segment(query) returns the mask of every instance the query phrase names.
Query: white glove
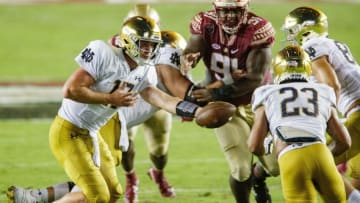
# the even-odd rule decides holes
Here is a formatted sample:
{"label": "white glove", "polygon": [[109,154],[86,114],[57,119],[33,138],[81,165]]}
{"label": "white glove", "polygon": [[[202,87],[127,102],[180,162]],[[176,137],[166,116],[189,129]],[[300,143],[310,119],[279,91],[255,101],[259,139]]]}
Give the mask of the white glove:
{"label": "white glove", "polygon": [[270,135],[268,135],[264,140],[265,155],[271,154],[273,149],[273,137]]}

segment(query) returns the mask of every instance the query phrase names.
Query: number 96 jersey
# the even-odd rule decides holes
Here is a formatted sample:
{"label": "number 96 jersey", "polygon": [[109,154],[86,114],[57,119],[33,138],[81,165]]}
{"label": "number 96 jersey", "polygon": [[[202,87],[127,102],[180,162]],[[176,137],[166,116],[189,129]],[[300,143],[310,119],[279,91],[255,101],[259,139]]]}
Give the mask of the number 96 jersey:
{"label": "number 96 jersey", "polygon": [[267,85],[257,88],[253,94],[252,103],[252,110],[255,111],[260,106],[264,106],[267,119],[269,123],[269,128],[272,135],[277,136],[276,129],[283,127],[290,127],[298,129],[319,137],[324,144],[325,142],[325,135],[327,123],[330,116],[330,112],[331,108],[336,106],[335,105],[336,100],[334,90],[328,86],[323,84],[302,82],[295,82],[291,83],[287,83],[278,85]]}

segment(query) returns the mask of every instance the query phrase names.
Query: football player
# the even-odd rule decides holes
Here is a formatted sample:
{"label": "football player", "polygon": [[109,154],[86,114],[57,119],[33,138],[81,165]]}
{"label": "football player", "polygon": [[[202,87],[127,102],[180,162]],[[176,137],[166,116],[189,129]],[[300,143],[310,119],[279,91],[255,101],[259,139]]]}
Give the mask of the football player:
{"label": "football player", "polygon": [[[100,128],[117,112],[121,108],[134,105],[139,95],[145,100],[158,108],[162,108],[172,113],[182,116],[193,117],[202,108],[193,103],[182,100],[176,97],[172,97],[155,87],[157,83],[156,71],[152,63],[153,57],[155,57],[162,41],[159,27],[151,18],[137,16],[127,20],[122,26],[120,33],[121,49],[115,49],[104,41],[99,40],[91,41],[75,59],[80,67],[71,75],[64,85],[64,99],[56,117],[51,126],[49,134],[51,150],[69,177],[76,184],[77,188],[56,202],[116,202],[122,194],[122,189],[117,176],[113,157],[107,144],[99,133]],[[25,202],[20,198],[19,202]]]}
{"label": "football player", "polygon": [[[167,156],[170,137],[170,131],[172,124],[172,115],[140,99],[135,103],[134,107],[121,109],[125,117],[128,124],[129,144],[128,150],[123,152],[121,162],[123,168],[126,174],[126,187],[125,198],[126,202],[135,202],[138,198],[139,181],[135,173],[134,160],[135,151],[133,139],[135,138],[136,128],[139,124],[143,123],[144,130],[144,134],[150,154],[150,158],[155,167],[149,169],[148,174],[152,180],[156,183],[162,196],[172,198],[176,195],[174,189],[165,178],[163,170],[167,162]],[[186,96],[187,91],[193,86],[192,82],[181,74],[179,70],[179,57],[186,44],[185,40],[179,33],[172,31],[161,31],[161,34],[163,42],[160,48],[160,53],[156,60],[156,67],[158,83],[158,88],[172,95],[189,100]],[[115,38],[113,46],[119,47]]]}
{"label": "football player", "polygon": [[[275,149],[279,165],[283,194],[286,202],[317,202],[317,190],[325,202],[331,202],[346,203],[346,197],[345,190],[341,176],[337,171],[332,155],[338,156],[351,146],[351,138],[343,124],[339,121],[335,107],[336,99],[334,91],[331,87],[323,84],[309,82],[311,71],[311,61],[305,52],[298,46],[288,46],[278,52],[274,61],[273,70],[275,77],[273,85],[267,85],[257,88],[253,95],[252,108],[255,113],[254,124],[248,142],[250,151],[260,156],[265,153],[264,142],[269,130],[274,137]],[[326,144],[325,130],[333,137],[334,142],[329,149]]]}
{"label": "football player", "polygon": [[[206,68],[206,76],[202,84],[205,88],[192,91],[191,95],[199,101],[214,101],[218,100],[227,101],[237,106],[238,110],[236,116],[224,126],[215,129],[215,133],[230,168],[231,173],[229,181],[232,192],[237,202],[248,203],[252,184],[252,165],[253,155],[249,150],[246,143],[253,120],[253,114],[250,107],[251,96],[254,90],[265,82],[266,74],[271,63],[271,48],[274,41],[274,30],[270,22],[250,11],[249,6],[250,0],[213,0],[213,10],[198,13],[190,22],[190,29],[191,35],[181,58],[181,69],[184,74],[191,70],[202,58]],[[267,187],[263,181],[267,173],[254,173],[255,180],[254,189],[257,202],[271,202],[271,198]],[[276,162],[269,165],[274,166],[267,171],[273,175],[279,174]]]}
{"label": "football player", "polygon": [[[189,99],[186,95],[187,92],[193,85],[191,81],[185,77],[183,77],[179,71],[179,57],[181,54],[181,50],[186,44],[186,42],[180,34],[173,31],[161,31],[161,34],[163,42],[160,48],[159,55],[156,61],[156,69],[157,73],[158,87],[164,91],[180,97]],[[20,202],[24,203],[40,201],[47,202],[51,202],[58,199],[75,188],[73,182],[64,182],[46,188],[34,189],[28,189],[26,190],[17,186],[12,187],[12,194],[9,195],[15,203]],[[119,109],[120,113],[124,119],[121,123],[121,129],[125,126],[129,129],[143,122],[152,117],[160,109],[146,102],[141,98],[139,98],[132,107],[124,108]],[[120,132],[119,118],[115,116],[102,127],[100,131],[104,141],[108,144],[117,166],[124,158],[129,159],[127,155],[125,157],[118,145],[119,141],[122,137],[119,138]],[[127,188],[130,181],[131,190],[126,190],[125,197],[125,202],[135,202],[137,199],[137,179],[127,179]],[[120,40],[118,35],[110,41],[113,49],[120,51],[119,44]],[[159,187],[170,188],[165,185],[163,177],[157,176],[155,180],[158,183]],[[162,138],[158,140],[160,136],[156,136],[152,142],[161,143]],[[128,160],[132,165],[130,166],[133,168],[133,157],[130,156],[132,159]],[[132,150],[132,143],[127,150],[128,152]],[[160,129],[165,128],[170,126],[166,125],[164,126],[159,126]],[[150,147],[150,149],[154,149],[154,147]],[[150,139],[153,137],[147,137]]]}
{"label": "football player", "polygon": [[[286,33],[286,38],[290,43],[301,45],[308,54],[312,62],[312,66],[314,78],[320,83],[324,83],[330,86],[335,90],[337,103],[337,108],[346,119],[344,123],[350,134],[352,141],[352,147],[340,155],[334,157],[337,165],[349,160],[349,167],[351,171],[352,183],[357,189],[360,189],[360,160],[359,156],[360,146],[360,129],[357,127],[360,126],[360,68],[353,57],[348,47],[345,43],[332,39],[328,37],[328,24],[327,17],[320,9],[309,7],[298,7],[291,11],[285,18],[285,22],[282,28]],[[347,187],[347,194],[349,199],[358,198],[353,202],[360,202],[359,192],[351,188]]]}
{"label": "football player", "polygon": [[[148,171],[149,176],[157,185],[162,196],[172,198],[176,196],[175,190],[168,182],[164,174],[164,170],[168,160],[168,148],[170,141],[170,134],[172,123],[172,115],[164,110],[160,110],[154,111],[154,107],[152,111],[147,117],[143,116],[142,122],[143,120],[144,135],[148,148],[150,160],[152,161],[153,165]],[[134,140],[138,126],[132,125],[133,126],[129,131],[129,146],[128,150],[123,152],[121,163],[126,175],[126,188],[125,197],[126,201],[131,203],[138,199],[139,180],[136,175],[134,164],[135,150]],[[160,18],[158,12],[148,4],[136,4],[134,8],[130,10],[126,18],[127,19],[134,16],[146,16],[152,18],[160,26]],[[157,65],[158,75],[161,76],[162,65],[160,63],[167,64],[164,66],[170,65],[173,67],[178,68],[176,63],[178,62],[179,51],[170,50],[170,51],[165,48],[161,50],[160,59]],[[186,42],[180,34],[171,31],[162,31],[163,42],[164,41],[163,45],[168,46],[182,50],[186,46]],[[163,71],[170,70],[175,73],[166,76],[171,82],[171,78],[179,71],[174,71],[165,67]],[[162,82],[160,77],[158,87],[166,92],[167,89]],[[180,93],[182,88],[183,87],[188,88],[188,81],[178,85]],[[113,41],[113,43],[116,47],[116,36]]]}

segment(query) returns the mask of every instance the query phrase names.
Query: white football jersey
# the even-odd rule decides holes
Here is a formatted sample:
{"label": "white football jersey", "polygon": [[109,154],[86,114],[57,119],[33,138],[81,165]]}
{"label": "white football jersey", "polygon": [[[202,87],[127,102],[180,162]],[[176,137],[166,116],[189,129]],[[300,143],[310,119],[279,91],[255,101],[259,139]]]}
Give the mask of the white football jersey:
{"label": "white football jersey", "polygon": [[267,85],[257,88],[254,92],[252,100],[252,110],[255,111],[257,107],[264,106],[266,115],[269,125],[270,132],[276,140],[278,137],[276,131],[277,128],[285,127],[289,127],[301,130],[315,136],[318,136],[323,143],[325,143],[325,135],[327,123],[330,116],[330,107],[335,107],[336,98],[333,89],[326,85],[317,83],[296,82],[292,83],[288,83],[277,85]]}
{"label": "white football jersey", "polygon": [[327,56],[329,62],[332,66],[336,74],[341,85],[341,89],[338,104],[338,110],[344,115],[352,103],[356,100],[360,98],[360,68],[353,57],[349,49],[346,44],[330,39],[325,36],[320,37],[311,39],[304,43],[303,48],[308,54],[311,60],[314,60],[322,56]]}
{"label": "white football jersey", "polygon": [[[154,66],[139,66],[132,71],[126,61],[122,51],[117,51],[105,42],[100,40],[96,40],[89,43],[87,47],[75,58],[75,61],[89,73],[96,81],[94,85],[89,88],[101,92],[111,92],[118,83],[126,83],[129,89],[140,92],[145,88],[153,84],[157,84],[156,70]],[[82,103],[64,98],[58,113],[61,117],[71,122],[77,126],[93,132],[98,130],[113,116],[117,109],[109,105],[91,104]]]}
{"label": "white football jersey", "polygon": [[[155,112],[160,109],[148,103],[143,99],[139,98],[134,105],[134,106],[122,108],[119,109],[123,114],[127,124],[127,128],[130,128],[134,126],[142,123],[151,117]],[[165,64],[177,69],[179,69],[180,64],[180,60],[181,50],[170,47],[161,47],[155,62],[157,64]],[[170,93],[161,81],[157,79],[157,75],[152,73],[151,77],[156,77],[154,81],[157,81],[157,87],[163,91],[169,94]]]}

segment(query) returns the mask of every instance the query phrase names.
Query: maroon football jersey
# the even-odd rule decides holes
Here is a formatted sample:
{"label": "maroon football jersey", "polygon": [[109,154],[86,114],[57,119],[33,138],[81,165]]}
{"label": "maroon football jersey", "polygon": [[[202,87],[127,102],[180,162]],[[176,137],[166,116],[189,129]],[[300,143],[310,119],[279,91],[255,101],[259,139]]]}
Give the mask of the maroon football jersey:
{"label": "maroon football jersey", "polygon": [[[267,47],[273,44],[275,39],[274,36],[275,32],[271,24],[266,20],[250,12],[247,13],[247,16],[242,23],[237,34],[231,35],[230,38],[227,38],[221,28],[216,22],[216,15],[214,10],[206,12],[201,12],[192,19],[190,25],[190,30],[191,34],[201,35],[205,42],[205,52],[203,58],[204,63],[211,76],[211,82],[218,80],[222,80],[226,82],[231,75],[232,71],[238,69],[246,69],[246,59],[251,49],[256,48]],[[236,105],[243,104],[247,104],[250,102],[252,93],[238,98],[234,98],[228,101]]]}

